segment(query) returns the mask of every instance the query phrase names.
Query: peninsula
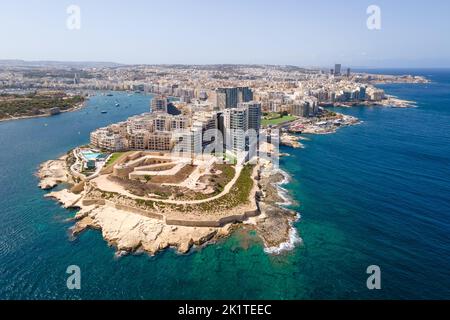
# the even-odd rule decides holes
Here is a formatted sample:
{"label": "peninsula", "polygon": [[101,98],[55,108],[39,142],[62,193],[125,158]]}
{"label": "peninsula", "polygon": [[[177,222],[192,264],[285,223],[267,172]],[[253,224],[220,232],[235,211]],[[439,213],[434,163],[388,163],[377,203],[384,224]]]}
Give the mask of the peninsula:
{"label": "peninsula", "polygon": [[[255,163],[238,164],[221,163],[221,159],[214,157],[192,160],[167,154],[141,151],[113,154],[103,161],[100,171],[89,176],[72,171],[78,155],[87,150],[77,148],[58,160],[45,162],[37,173],[41,179],[40,188],[49,189],[60,183],[70,184],[70,188],[52,192],[45,196],[57,199],[66,208],[80,208],[74,217],[76,223],[71,232],[73,237],[88,228],[101,230],[104,238],[119,251],[135,252],[141,250],[153,254],[167,247],[174,247],[181,253],[188,252],[192,245],[202,245],[228,235],[240,224],[244,222],[248,223],[257,230],[267,248],[276,248],[290,241],[291,225],[296,219],[296,213],[277,205],[285,200],[278,194],[278,186],[285,178],[279,171],[274,171],[271,163],[260,159]],[[114,156],[116,160],[110,161]]]}
{"label": "peninsula", "polygon": [[[104,238],[120,252],[144,251],[153,254],[167,247],[174,247],[181,253],[187,252],[192,246],[213,242],[229,234],[240,224],[245,223],[256,230],[267,250],[289,247],[294,240],[292,223],[298,218],[296,213],[279,205],[286,200],[278,193],[280,184],[286,181],[285,176],[277,167],[278,150],[273,146],[277,136],[257,140],[258,153],[251,149],[252,142],[247,140],[249,132],[260,133],[261,105],[253,101],[240,103],[238,107],[222,112],[199,110],[194,114],[184,108],[180,114],[173,115],[168,112],[169,101],[163,97],[153,97],[149,112],[92,132],[90,144],[70,151],[60,159],[48,161],[41,166],[38,173],[41,188],[49,190],[62,183],[71,186],[60,191],[51,192],[45,196],[57,199],[66,208],[79,208],[78,212],[73,218],[76,222],[71,231],[73,237],[88,228],[101,230]],[[217,130],[219,122],[224,123],[224,132]],[[245,131],[231,126],[242,124]],[[213,139],[203,138],[212,135]],[[207,154],[206,149],[214,150]]]}
{"label": "peninsula", "polygon": [[[406,77],[364,76],[348,72],[343,76],[337,68],[328,75],[322,71],[282,66],[122,66],[94,71],[103,75],[95,83],[103,83],[103,90],[128,90],[130,95],[145,92],[153,94],[148,112],[95,130],[90,135],[90,144],[75,148],[59,159],[45,162],[39,169],[40,187],[49,190],[62,183],[69,187],[59,191],[50,192],[47,196],[58,200],[64,207],[80,209],[73,218],[75,224],[71,230],[72,237],[89,228],[101,230],[106,241],[120,252],[145,251],[153,255],[169,246],[184,254],[192,247],[214,242],[228,235],[242,224],[254,229],[263,242],[267,252],[277,253],[293,247],[300,239],[293,224],[298,218],[298,214],[284,206],[290,203],[280,186],[288,181],[288,176],[278,166],[280,144],[296,148],[304,147],[300,141],[308,138],[298,134],[330,134],[341,128],[359,123],[359,119],[329,110],[329,106],[350,106],[354,105],[404,107],[413,103],[386,96],[383,90],[371,85],[375,80],[395,82],[402,81],[423,83],[425,79]],[[89,70],[83,70],[86,79],[78,79],[73,86],[79,89],[90,86]],[[110,88],[107,79],[116,79],[115,86]],[[144,83],[124,78],[145,78]],[[117,87],[117,79],[122,79],[122,87]],[[178,98],[169,100],[169,96]]]}
{"label": "peninsula", "polygon": [[62,91],[30,91],[32,92],[9,93],[4,93],[0,94],[0,121],[11,120],[15,120],[25,118],[30,118],[56,115],[65,112],[77,110],[82,107],[85,100],[85,95],[75,94],[68,94]]}

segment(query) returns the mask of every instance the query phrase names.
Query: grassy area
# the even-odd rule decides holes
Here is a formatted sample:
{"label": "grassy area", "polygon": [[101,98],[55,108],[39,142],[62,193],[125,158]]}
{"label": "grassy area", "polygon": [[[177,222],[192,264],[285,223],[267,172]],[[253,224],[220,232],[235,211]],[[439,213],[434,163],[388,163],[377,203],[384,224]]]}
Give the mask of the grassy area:
{"label": "grassy area", "polygon": [[229,210],[238,206],[248,203],[249,195],[253,187],[252,173],[255,165],[245,165],[241,172],[239,177],[236,182],[227,194],[220,198],[212,201],[190,206],[183,211],[197,210],[206,212],[211,211],[217,211],[217,209],[225,210]]}
{"label": "grassy area", "polygon": [[252,173],[255,166],[249,164],[244,166],[241,172],[239,177],[236,182],[233,186],[228,194],[221,198],[216,200],[222,202],[222,206],[224,204],[229,208],[231,208],[248,202],[248,198],[251,190],[253,187]]}
{"label": "grassy area", "polygon": [[278,118],[283,115],[282,114],[278,112],[268,112],[263,114],[264,118],[269,119],[274,119]]}
{"label": "grassy area", "polygon": [[223,153],[219,153],[219,152],[214,155],[219,158],[225,158],[223,159],[233,165],[237,163],[237,157],[231,153],[229,152]]}
{"label": "grassy area", "polygon": [[215,164],[214,168],[216,171],[218,170],[222,172],[218,177],[216,180],[217,185],[219,193],[222,192],[226,185],[234,178],[235,174],[235,169],[233,166],[224,164]]}
{"label": "grassy area", "polygon": [[267,126],[271,125],[272,126],[277,125],[291,121],[295,120],[297,117],[290,115],[281,116],[278,114],[277,113],[277,117],[272,117],[268,116],[263,118],[262,121],[262,126],[266,127]]}
{"label": "grassy area", "polygon": [[181,194],[181,197],[175,198],[178,200],[184,199],[189,200],[200,200],[210,198],[215,196],[221,193],[224,189],[227,184],[233,179],[235,174],[235,170],[234,166],[226,164],[215,164],[213,169],[217,172],[218,171],[222,172],[219,174],[206,175],[200,178],[200,182],[208,184],[214,188],[214,193],[206,194],[199,192],[192,193],[192,192]]}
{"label": "grassy area", "polygon": [[[160,210],[166,209],[175,210],[181,212],[190,212],[194,211],[203,212],[209,212],[221,210],[225,211],[230,210],[238,206],[248,203],[248,199],[253,186],[252,173],[255,165],[246,165],[242,170],[240,175],[236,182],[231,189],[229,193],[218,199],[203,203],[197,204],[172,204],[149,200],[133,199],[114,193],[101,191],[101,198],[111,200],[115,198],[118,199],[120,198],[129,200],[136,203],[137,207],[149,210],[154,210],[155,206]],[[232,170],[222,168],[225,175],[228,179],[232,174]],[[153,191],[153,193],[157,194],[158,190]]]}
{"label": "grassy area", "polygon": [[109,167],[113,165],[125,154],[130,153],[128,152],[115,152],[117,153],[113,153],[106,163],[106,167]]}

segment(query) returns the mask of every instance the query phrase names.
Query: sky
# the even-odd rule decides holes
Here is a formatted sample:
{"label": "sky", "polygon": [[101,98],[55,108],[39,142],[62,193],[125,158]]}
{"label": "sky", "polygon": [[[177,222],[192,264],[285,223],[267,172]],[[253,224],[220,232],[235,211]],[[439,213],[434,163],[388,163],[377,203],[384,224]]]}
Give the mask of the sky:
{"label": "sky", "polygon": [[[339,0],[163,0],[127,0],[0,0],[0,59],[76,61],[103,61],[133,64],[213,64],[224,63],[297,65],[307,67],[327,67],[338,63],[354,67],[450,67],[450,0]],[[71,4],[80,7],[80,29],[71,30],[67,26],[68,14],[67,9]],[[369,30],[367,9],[371,4],[380,7],[380,29]]]}

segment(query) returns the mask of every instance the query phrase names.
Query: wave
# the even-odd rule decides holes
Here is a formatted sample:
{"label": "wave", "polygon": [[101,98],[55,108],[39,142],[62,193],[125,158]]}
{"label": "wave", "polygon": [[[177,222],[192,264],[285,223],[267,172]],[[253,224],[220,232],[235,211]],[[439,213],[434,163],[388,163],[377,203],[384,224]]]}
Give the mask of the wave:
{"label": "wave", "polygon": [[[298,212],[296,218],[296,219],[289,222],[290,228],[289,235],[289,239],[278,246],[274,247],[268,247],[264,248],[264,252],[268,254],[272,254],[277,255],[283,252],[293,250],[297,245],[303,241],[299,235],[297,230],[293,224],[300,220],[301,216]],[[278,194],[283,200],[283,202],[277,202],[276,204],[283,207],[293,205],[293,202],[290,195],[288,190],[282,187],[291,181],[291,176],[285,171],[279,168],[275,171],[283,175],[283,180],[277,183],[276,183]]]}
{"label": "wave", "polygon": [[291,176],[286,172],[279,168],[275,170],[277,171],[276,172],[281,174],[282,176],[283,174],[283,180],[277,183],[276,184],[278,192],[278,194],[283,200],[283,202],[277,202],[276,204],[280,206],[289,206],[293,204],[293,202],[289,194],[288,190],[281,186],[288,184],[291,180]]}
{"label": "wave", "polygon": [[268,254],[277,255],[278,255],[286,251],[290,251],[294,249],[296,245],[302,243],[302,239],[299,235],[297,230],[294,225],[295,222],[299,221],[300,217],[301,218],[300,214],[297,214],[297,218],[289,223],[290,225],[289,237],[288,241],[281,243],[279,246],[273,247],[264,248],[264,252]]}

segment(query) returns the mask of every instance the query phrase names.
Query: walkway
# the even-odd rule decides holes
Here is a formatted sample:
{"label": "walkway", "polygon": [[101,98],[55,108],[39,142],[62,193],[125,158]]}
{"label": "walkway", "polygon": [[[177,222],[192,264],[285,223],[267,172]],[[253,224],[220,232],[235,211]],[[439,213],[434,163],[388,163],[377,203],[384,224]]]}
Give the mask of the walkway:
{"label": "walkway", "polygon": [[163,199],[144,197],[137,196],[132,194],[120,185],[108,180],[108,175],[102,175],[92,180],[100,190],[117,193],[135,199],[151,201],[162,203],[173,204],[177,205],[190,204],[199,204],[204,203],[218,199],[228,194],[231,189],[234,185],[238,179],[242,170],[243,166],[241,165],[235,167],[235,174],[233,178],[225,187],[223,191],[219,194],[210,198],[198,200],[192,200],[188,201],[184,200],[173,200]]}

